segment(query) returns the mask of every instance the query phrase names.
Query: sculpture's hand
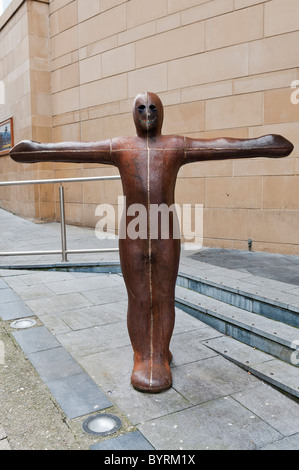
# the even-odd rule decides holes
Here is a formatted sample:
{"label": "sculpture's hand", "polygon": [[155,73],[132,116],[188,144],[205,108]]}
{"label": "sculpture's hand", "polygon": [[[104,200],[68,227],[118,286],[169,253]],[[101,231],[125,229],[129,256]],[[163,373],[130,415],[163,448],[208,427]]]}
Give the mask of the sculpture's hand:
{"label": "sculpture's hand", "polygon": [[40,144],[39,143],[27,140],[24,140],[16,145],[11,149],[10,154],[11,158],[17,162],[30,163],[39,161],[36,153],[39,149]]}
{"label": "sculpture's hand", "polygon": [[256,139],[257,149],[261,148],[261,157],[264,150],[266,154],[269,153],[264,156],[275,157],[283,157],[287,156],[292,152],[294,148],[293,144],[281,135],[270,134]]}

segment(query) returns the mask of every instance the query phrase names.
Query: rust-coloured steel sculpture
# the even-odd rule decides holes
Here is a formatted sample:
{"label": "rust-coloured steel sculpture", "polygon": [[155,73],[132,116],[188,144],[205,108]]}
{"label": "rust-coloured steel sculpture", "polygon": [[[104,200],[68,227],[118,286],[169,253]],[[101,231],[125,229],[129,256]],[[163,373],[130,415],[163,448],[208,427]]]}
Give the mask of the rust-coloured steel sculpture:
{"label": "rust-coloured steel sculpture", "polygon": [[[116,166],[120,173],[127,206],[138,203],[144,206],[147,211],[147,233],[145,238],[132,239],[128,236],[119,240],[121,267],[128,294],[128,329],[134,353],[134,366],[131,379],[132,386],[140,391],[156,393],[169,388],[172,384],[172,375],[170,367],[171,354],[169,348],[174,325],[175,313],[175,287],[180,255],[180,240],[174,237],[170,227],[169,239],[151,237],[150,205],[154,204],[171,206],[174,202],[174,192],[177,175],[181,166],[191,162],[256,157],[283,157],[289,155],[293,149],[293,145],[280,135],[269,135],[254,139],[241,139],[223,138],[212,140],[194,139],[176,135],[165,136],[161,134],[163,118],[163,106],[158,96],[149,92],[138,94],[134,101],[133,114],[137,135],[130,137],[120,137],[93,143],[85,143],[79,142],[44,144],[28,141],[19,142],[11,151],[10,155],[15,161],[24,163],[43,162],[103,163]],[[127,227],[133,218],[125,214]]]}

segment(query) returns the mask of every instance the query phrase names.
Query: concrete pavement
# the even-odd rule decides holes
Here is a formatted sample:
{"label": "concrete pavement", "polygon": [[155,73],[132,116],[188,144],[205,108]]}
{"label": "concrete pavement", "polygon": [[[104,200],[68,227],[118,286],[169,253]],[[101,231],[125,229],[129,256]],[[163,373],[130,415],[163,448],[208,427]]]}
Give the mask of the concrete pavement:
{"label": "concrete pavement", "polygon": [[[0,449],[115,450],[181,451],[204,450],[299,449],[299,410],[297,398],[270,384],[266,375],[256,374],[251,362],[252,369],[240,367],[242,354],[249,355],[247,346],[179,308],[176,312],[176,324],[171,344],[173,385],[170,390],[154,396],[134,391],[129,382],[133,363],[132,351],[126,325],[126,291],[119,267],[117,253],[71,255],[64,272],[58,255],[0,257]],[[180,272],[214,283],[221,283],[231,289],[258,291],[268,296],[275,291],[277,298],[288,295],[288,305],[299,306],[299,257],[236,252],[227,250],[202,250],[182,253]],[[1,251],[60,249],[60,225],[55,223],[36,224],[0,210]],[[109,413],[120,418],[123,426],[115,433],[108,436],[90,435],[82,429],[83,420],[94,414]],[[96,239],[93,230],[67,226],[68,248],[95,248],[107,244]],[[251,347],[260,368],[268,363],[277,368],[278,359]],[[19,319],[32,319],[36,322],[31,328],[15,328],[11,323]],[[232,348],[240,363],[223,353],[219,345]],[[298,368],[293,367],[293,390],[299,389]],[[178,286],[178,295],[185,286]],[[118,241],[109,241],[115,247]]]}

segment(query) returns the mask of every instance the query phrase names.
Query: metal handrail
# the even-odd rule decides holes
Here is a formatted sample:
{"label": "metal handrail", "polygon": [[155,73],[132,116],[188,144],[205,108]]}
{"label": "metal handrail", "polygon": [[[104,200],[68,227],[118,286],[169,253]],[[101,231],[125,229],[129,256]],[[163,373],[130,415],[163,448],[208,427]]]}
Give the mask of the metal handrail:
{"label": "metal handrail", "polygon": [[120,175],[113,175],[111,176],[105,176],[91,177],[69,178],[50,179],[34,180],[12,181],[0,182],[0,186],[25,185],[36,184],[48,184],[52,183],[73,182],[82,182],[106,180],[111,180],[120,179]]}
{"label": "metal handrail", "polygon": [[67,247],[65,213],[64,190],[62,183],[84,182],[110,180],[119,180],[121,176],[117,175],[112,176],[85,177],[77,178],[68,178],[50,179],[34,180],[12,181],[0,182],[0,187],[22,185],[50,184],[52,183],[56,184],[60,183],[59,192],[60,213],[61,235],[61,250],[30,251],[18,252],[0,252],[0,256],[17,256],[40,255],[45,255],[62,254],[62,262],[67,262],[67,254],[89,253],[110,252],[120,251],[116,248],[92,249],[68,250]]}

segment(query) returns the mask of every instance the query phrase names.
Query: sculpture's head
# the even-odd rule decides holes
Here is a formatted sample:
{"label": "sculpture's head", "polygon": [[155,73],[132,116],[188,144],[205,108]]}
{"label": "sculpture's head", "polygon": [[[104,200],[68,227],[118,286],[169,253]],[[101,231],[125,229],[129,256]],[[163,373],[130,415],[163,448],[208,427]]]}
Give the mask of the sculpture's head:
{"label": "sculpture's head", "polygon": [[134,101],[133,110],[133,115],[138,137],[153,137],[161,135],[161,131],[163,122],[163,107],[162,103],[160,99],[156,94],[149,92],[138,93]]}

